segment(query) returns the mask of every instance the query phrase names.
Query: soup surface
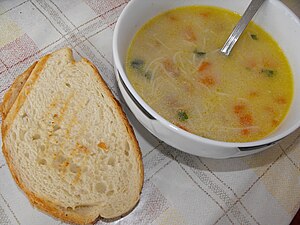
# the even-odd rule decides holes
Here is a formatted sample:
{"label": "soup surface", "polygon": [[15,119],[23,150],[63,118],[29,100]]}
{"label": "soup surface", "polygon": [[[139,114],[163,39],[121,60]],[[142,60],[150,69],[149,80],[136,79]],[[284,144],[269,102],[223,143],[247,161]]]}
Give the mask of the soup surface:
{"label": "soup surface", "polygon": [[276,129],[283,120],[287,113],[292,100],[293,90],[293,78],[288,62],[278,44],[264,31],[254,23],[250,23],[228,58],[218,52],[241,16],[234,13],[220,8],[204,6],[191,6],[173,9],[155,17],[145,24],[135,35],[129,48],[126,60],[126,70],[128,78],[137,92],[144,100],[149,105],[164,118],[186,131],[211,139],[230,142],[246,142],[261,139]]}

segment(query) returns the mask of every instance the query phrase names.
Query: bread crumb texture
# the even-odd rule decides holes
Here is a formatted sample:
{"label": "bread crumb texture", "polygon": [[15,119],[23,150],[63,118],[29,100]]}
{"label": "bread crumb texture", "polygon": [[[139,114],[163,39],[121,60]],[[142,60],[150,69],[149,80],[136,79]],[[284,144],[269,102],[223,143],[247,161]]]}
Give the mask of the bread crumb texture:
{"label": "bread crumb texture", "polygon": [[[132,209],[138,201],[143,181],[143,169],[139,147],[132,130],[123,112],[104,82],[93,66],[86,59],[75,63],[70,49],[63,49],[49,55],[50,56],[41,69],[38,63],[26,82],[19,95],[25,94],[26,98],[18,109],[18,98],[8,113],[7,120],[3,123],[11,123],[2,140],[5,144],[6,158],[13,169],[16,177],[28,196],[32,195],[44,202],[45,206],[36,205],[40,208],[55,216],[67,221],[78,223],[91,223],[99,217],[110,218],[118,217]],[[34,76],[38,69],[40,69],[37,80],[29,87],[25,86]],[[52,206],[52,210],[47,209],[47,201]],[[13,119],[9,114],[15,115]]]}

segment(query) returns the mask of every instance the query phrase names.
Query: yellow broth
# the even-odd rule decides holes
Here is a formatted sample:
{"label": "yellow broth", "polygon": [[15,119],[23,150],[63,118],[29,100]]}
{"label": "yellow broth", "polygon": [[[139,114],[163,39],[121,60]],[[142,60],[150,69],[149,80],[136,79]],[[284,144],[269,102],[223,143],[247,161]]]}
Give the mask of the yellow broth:
{"label": "yellow broth", "polygon": [[204,6],[189,6],[171,10],[157,16],[149,21],[136,33],[128,50],[126,61],[126,72],[129,80],[139,95],[159,114],[170,122],[187,131],[206,138],[230,142],[246,142],[261,139],[275,130],[283,120],[287,113],[292,100],[293,90],[293,77],[286,57],[276,42],[262,28],[251,22],[228,57],[222,55],[218,51],[222,46],[235,25],[240,18],[238,14],[220,8]]}

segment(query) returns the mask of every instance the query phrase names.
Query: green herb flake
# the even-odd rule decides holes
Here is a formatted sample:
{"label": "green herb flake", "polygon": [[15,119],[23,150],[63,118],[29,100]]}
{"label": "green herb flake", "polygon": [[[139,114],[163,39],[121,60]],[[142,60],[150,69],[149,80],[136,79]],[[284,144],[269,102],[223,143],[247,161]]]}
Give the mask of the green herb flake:
{"label": "green herb flake", "polygon": [[205,56],[206,52],[198,51],[196,48],[193,53],[198,57],[200,58],[204,56]]}
{"label": "green herb flake", "polygon": [[144,73],[145,78],[149,80],[152,78],[152,73],[148,71],[149,72]]}
{"label": "green herb flake", "polygon": [[268,69],[262,69],[261,72],[262,73],[269,77],[274,77],[276,75],[276,71]]}
{"label": "green herb flake", "polygon": [[182,122],[187,120],[188,118],[188,116],[186,112],[181,110],[177,113],[177,115],[179,120],[182,121]]}
{"label": "green herb flake", "polygon": [[258,38],[256,34],[252,34],[250,35],[253,40],[258,40]]}
{"label": "green herb flake", "polygon": [[139,70],[143,68],[144,64],[144,61],[140,59],[136,59],[131,61],[131,66],[135,69]]}

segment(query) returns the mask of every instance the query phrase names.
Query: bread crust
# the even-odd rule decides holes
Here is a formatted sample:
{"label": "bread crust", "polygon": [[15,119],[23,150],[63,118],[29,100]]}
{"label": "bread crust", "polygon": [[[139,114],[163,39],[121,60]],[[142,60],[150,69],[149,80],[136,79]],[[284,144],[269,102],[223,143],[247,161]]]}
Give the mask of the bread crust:
{"label": "bread crust", "polygon": [[28,78],[16,98],[16,99],[11,106],[11,107],[2,122],[2,130],[3,144],[7,131],[17,115],[17,114],[25,101],[28,95],[33,87],[45,65],[50,55],[46,55],[36,64]]}
{"label": "bread crust", "polygon": [[3,121],[5,119],[10,109],[14,103],[24,85],[32,71],[37,63],[38,62],[34,62],[28,69],[16,78],[11,86],[5,94],[3,100],[3,101],[0,106],[0,109]]}
{"label": "bread crust", "polygon": [[[2,134],[2,150],[8,166],[11,172],[13,178],[17,184],[24,192],[33,206],[45,212],[50,215],[60,219],[64,221],[79,224],[90,224],[96,222],[101,215],[96,216],[92,213],[82,216],[77,209],[73,210],[64,208],[57,205],[46,199],[39,197],[28,189],[19,178],[16,170],[12,162],[12,159],[5,145],[5,138],[9,129],[11,124],[25,101],[27,96],[30,92],[44,67],[51,54],[41,57],[40,61],[35,63],[19,76],[8,91],[1,106],[2,117],[3,119],[1,128]],[[144,170],[142,162],[142,155],[132,127],[129,122],[118,101],[111,92],[95,66],[91,62],[86,59],[82,59],[82,61],[88,64],[93,69],[94,73],[97,77],[99,82],[106,93],[113,101],[116,108],[134,146],[134,150],[139,166],[140,181],[139,188],[139,193],[142,190],[144,177]],[[69,53],[72,63],[76,63],[73,58],[71,49],[67,49]],[[137,196],[135,203],[129,211],[139,202],[139,196]],[[113,217],[106,217],[104,218],[111,219],[119,217],[122,215],[118,215]],[[124,216],[127,212],[123,214]]]}

